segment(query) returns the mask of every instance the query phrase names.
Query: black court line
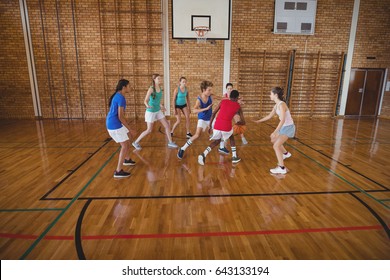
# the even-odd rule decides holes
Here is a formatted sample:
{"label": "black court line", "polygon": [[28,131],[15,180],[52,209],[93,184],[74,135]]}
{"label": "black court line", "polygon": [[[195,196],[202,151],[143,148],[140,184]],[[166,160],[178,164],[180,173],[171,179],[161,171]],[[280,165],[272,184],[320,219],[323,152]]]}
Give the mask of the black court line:
{"label": "black court line", "polygon": [[[122,196],[108,197],[110,196],[102,197],[79,197],[78,200],[110,200],[115,199],[113,200],[120,199],[128,200],[147,199],[172,199],[203,198],[226,197],[252,197],[275,196],[288,196],[311,195],[320,195],[337,194],[341,194],[362,193],[358,190],[352,190],[350,191],[340,191],[308,192],[299,192],[277,193],[253,193],[231,194],[217,194],[209,195],[211,194],[188,195],[177,195],[155,196]],[[379,193],[388,192],[388,190],[369,190],[365,192],[372,193]],[[73,198],[48,198],[45,200],[70,200]]]}
{"label": "black court line", "polygon": [[98,152],[106,145],[111,141],[111,138],[106,138],[108,139],[104,140],[105,143],[99,147],[96,151],[92,153],[82,162],[74,169],[69,172],[64,178],[53,187],[38,200],[47,200],[47,197],[53,192],[63,183],[70,177],[80,168],[92,157]]}
{"label": "black court line", "polygon": [[83,218],[84,218],[86,211],[92,200],[89,199],[85,204],[81,212],[80,213],[79,218],[78,218],[75,230],[75,245],[77,253],[78,256],[80,260],[86,260],[86,258],[83,250],[82,243],[81,231]]}
{"label": "black court line", "polygon": [[48,147],[50,146],[42,147],[1,147],[0,145],[0,148],[9,149],[43,149],[81,149],[96,148],[100,146],[86,146],[78,147],[72,146],[68,147],[64,146],[54,146]]}
{"label": "black court line", "polygon": [[380,183],[361,173],[355,170],[348,165],[341,162],[328,155],[320,150],[316,149],[305,143],[298,138],[293,138],[297,141],[303,145],[326,157],[339,164],[351,171],[364,178],[368,180],[386,190],[390,190],[389,188]]}
{"label": "black court line", "polygon": [[390,230],[388,226],[385,221],[381,218],[379,214],[378,215],[374,209],[373,209],[366,203],[361,199],[355,195],[351,193],[351,197],[352,196],[356,199],[367,208],[370,212],[378,221],[380,223],[387,234],[389,239],[390,239]]}
{"label": "black court line", "polygon": [[[320,146],[329,146],[331,147],[335,145],[333,144],[325,144],[311,143],[311,145]],[[355,146],[362,145],[362,146],[364,145],[368,145],[373,143],[364,143],[358,142],[360,143],[354,143]],[[351,146],[351,144],[345,143],[340,146],[344,147],[347,146]],[[390,144],[390,142],[388,143],[384,143],[382,142],[379,144],[384,145]],[[299,138],[295,138],[293,138],[296,140]],[[300,137],[299,140],[302,141],[302,140]],[[300,143],[297,143],[297,147],[299,144]],[[311,141],[310,139],[309,141]]]}
{"label": "black court line", "polygon": [[[337,163],[341,165],[349,170],[366,179],[377,185],[386,190],[390,190],[389,188],[376,181],[365,175],[357,171],[345,164],[339,161],[317,149],[314,148],[300,140],[296,137],[293,138],[293,139],[305,146],[320,154]],[[269,126],[273,128],[275,128],[275,127],[269,124],[266,124]]]}
{"label": "black court line", "polygon": [[[360,140],[371,140],[372,142],[372,138],[360,137],[362,138],[356,137],[343,137],[341,138],[327,138],[327,139],[335,141],[342,140],[354,140],[352,141],[356,142]],[[323,138],[302,138],[300,139],[314,141],[320,140],[321,141],[325,139]],[[376,142],[387,140],[389,140],[386,138],[376,138]],[[274,128],[274,127],[268,124],[270,126]],[[381,144],[384,142],[380,142]],[[371,141],[370,143],[372,143]]]}

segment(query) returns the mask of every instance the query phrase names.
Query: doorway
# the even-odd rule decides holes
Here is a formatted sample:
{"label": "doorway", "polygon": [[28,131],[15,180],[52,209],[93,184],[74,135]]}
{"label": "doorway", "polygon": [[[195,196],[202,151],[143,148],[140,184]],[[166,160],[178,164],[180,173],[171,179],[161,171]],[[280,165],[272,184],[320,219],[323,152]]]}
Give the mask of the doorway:
{"label": "doorway", "polygon": [[378,112],[379,102],[382,90],[383,85],[384,73],[384,69],[352,69],[350,78],[347,102],[346,106],[345,115],[354,116],[377,116]]}

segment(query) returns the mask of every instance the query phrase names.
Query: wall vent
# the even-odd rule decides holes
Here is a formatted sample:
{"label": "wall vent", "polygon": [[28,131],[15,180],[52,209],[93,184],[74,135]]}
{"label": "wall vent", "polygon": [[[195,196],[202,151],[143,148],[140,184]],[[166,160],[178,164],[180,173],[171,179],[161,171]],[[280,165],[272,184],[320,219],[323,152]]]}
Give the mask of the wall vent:
{"label": "wall vent", "polygon": [[291,34],[310,35],[314,34],[317,0],[301,0],[297,1],[285,0],[275,0],[275,9],[274,32],[276,34]]}

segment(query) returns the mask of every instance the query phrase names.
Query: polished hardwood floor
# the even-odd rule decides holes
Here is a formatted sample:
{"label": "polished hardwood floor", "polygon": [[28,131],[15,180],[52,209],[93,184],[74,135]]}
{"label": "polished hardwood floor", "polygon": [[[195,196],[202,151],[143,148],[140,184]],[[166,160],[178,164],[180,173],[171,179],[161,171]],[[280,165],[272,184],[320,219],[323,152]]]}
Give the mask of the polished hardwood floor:
{"label": "polished hardwood floor", "polygon": [[[248,123],[247,137],[249,144],[244,146],[237,138],[238,155],[243,159],[239,164],[231,164],[231,155],[222,156],[215,148],[207,158],[205,167],[197,164],[197,157],[208,145],[208,135],[204,134],[186,152],[182,161],[176,157],[177,150],[169,149],[160,125],[156,125],[153,133],[141,141],[142,151],[132,151],[131,156],[137,163],[135,167],[125,167],[133,174],[127,179],[113,179],[113,172],[117,163],[119,146],[109,138],[103,121],[55,120],[32,121],[0,120],[0,259],[200,259],[335,259],[390,259],[390,119],[298,119],[296,138],[288,141],[286,148],[293,154],[285,163],[290,172],[285,175],[273,176],[268,172],[277,162],[268,136],[276,125],[276,120],[263,124]],[[176,131],[173,139],[181,146],[186,142],[183,122]],[[139,134],[145,127],[143,120],[131,122]],[[196,124],[195,118],[191,123],[194,129]]]}

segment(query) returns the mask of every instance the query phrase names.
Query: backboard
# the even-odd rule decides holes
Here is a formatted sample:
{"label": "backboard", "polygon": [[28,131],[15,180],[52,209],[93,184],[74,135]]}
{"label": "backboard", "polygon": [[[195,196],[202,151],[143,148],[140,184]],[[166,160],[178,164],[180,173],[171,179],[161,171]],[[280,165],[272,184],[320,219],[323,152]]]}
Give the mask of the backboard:
{"label": "backboard", "polygon": [[172,39],[197,39],[194,27],[199,26],[205,26],[209,28],[207,35],[207,39],[216,40],[230,40],[230,20],[231,0],[172,0]]}

